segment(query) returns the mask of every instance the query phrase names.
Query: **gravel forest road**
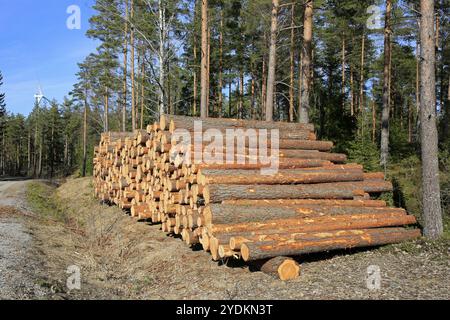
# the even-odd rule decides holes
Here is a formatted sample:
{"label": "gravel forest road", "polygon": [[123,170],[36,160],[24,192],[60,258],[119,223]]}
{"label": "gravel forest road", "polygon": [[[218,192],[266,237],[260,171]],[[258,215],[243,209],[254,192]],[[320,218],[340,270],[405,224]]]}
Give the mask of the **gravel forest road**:
{"label": "gravel forest road", "polygon": [[[42,261],[34,250],[32,234],[24,222],[24,217],[16,212],[27,212],[25,198],[26,186],[29,181],[0,181],[0,299],[14,300],[19,299],[34,299],[45,298],[47,294],[47,290],[39,285],[37,280],[43,266]],[[12,213],[14,208],[19,211]]]}

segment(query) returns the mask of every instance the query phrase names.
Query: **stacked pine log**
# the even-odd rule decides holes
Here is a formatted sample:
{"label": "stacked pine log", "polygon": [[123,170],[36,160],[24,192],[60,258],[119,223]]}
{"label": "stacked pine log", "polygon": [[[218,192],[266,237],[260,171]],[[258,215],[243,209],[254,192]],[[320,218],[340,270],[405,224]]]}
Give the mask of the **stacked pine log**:
{"label": "stacked pine log", "polygon": [[[392,184],[384,179],[384,173],[364,173],[362,166],[355,164],[346,164],[346,155],[329,152],[334,147],[332,142],[316,140],[313,125],[227,119],[203,119],[179,116],[163,115],[159,121],[133,133],[107,133],[102,135],[99,146],[95,148],[94,167],[94,179],[95,195],[102,200],[130,211],[131,216],[162,224],[162,231],[180,236],[189,245],[200,245],[211,254],[213,259],[236,258],[249,262],[273,259],[263,265],[262,270],[276,271],[283,280],[298,276],[299,269],[294,260],[280,257],[340,249],[375,246],[399,242],[420,237],[420,230],[404,226],[416,224],[415,218],[402,209],[388,207],[385,201],[371,199],[371,195],[392,191]],[[270,175],[262,175],[260,170],[269,164],[254,161],[214,164],[192,161],[195,153],[207,147],[207,143],[193,148],[198,135],[210,129],[225,133],[227,129],[279,129],[279,154],[278,171]],[[179,148],[175,129],[184,129],[191,138],[191,143]],[[233,146],[234,160],[239,159],[253,160],[252,145],[246,141],[245,154],[238,154]],[[194,132],[196,120],[202,122],[201,132]]]}

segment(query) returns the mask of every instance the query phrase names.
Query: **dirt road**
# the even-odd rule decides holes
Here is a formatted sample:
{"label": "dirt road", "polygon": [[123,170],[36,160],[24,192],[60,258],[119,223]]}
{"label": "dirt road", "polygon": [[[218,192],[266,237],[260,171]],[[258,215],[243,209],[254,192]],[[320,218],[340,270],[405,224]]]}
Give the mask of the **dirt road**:
{"label": "dirt road", "polygon": [[35,299],[44,298],[48,294],[47,290],[38,284],[39,274],[43,273],[41,260],[38,253],[34,249],[32,234],[24,221],[25,217],[21,214],[28,212],[26,205],[25,196],[27,181],[0,181],[0,299]]}

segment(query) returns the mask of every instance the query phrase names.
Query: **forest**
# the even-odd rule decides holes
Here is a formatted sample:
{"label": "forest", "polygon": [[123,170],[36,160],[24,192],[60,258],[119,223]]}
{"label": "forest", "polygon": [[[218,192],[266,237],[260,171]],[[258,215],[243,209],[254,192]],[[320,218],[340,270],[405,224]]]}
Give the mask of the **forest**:
{"label": "forest", "polygon": [[[307,0],[301,1],[253,0],[96,0],[87,36],[99,42],[96,50],[79,63],[78,80],[63,101],[49,100],[44,97],[37,98],[32,112],[27,116],[8,112],[7,93],[2,91],[3,78],[0,73],[0,175],[55,178],[75,174],[83,176],[92,174],[93,147],[98,144],[102,132],[141,129],[164,113],[184,115],[314,123],[318,138],[334,141],[335,151],[347,153],[351,160],[361,163],[369,170],[384,170],[394,182],[395,190],[390,200],[419,216],[423,208],[420,167],[422,147],[429,147],[425,161],[438,164],[441,175],[439,188],[427,191],[440,193],[447,224],[450,201],[450,141],[449,137],[450,79],[450,2],[446,0],[424,1],[435,4],[432,10],[433,24],[424,26],[420,21],[424,14],[418,0],[359,1],[355,0]],[[429,107],[437,126],[437,133],[422,124],[420,115],[423,102]],[[421,33],[429,32],[432,28],[432,53],[429,44],[421,43]],[[432,54],[434,67],[430,69],[424,56]],[[438,150],[433,150],[433,137],[438,139]],[[431,96],[424,88],[433,87]]]}

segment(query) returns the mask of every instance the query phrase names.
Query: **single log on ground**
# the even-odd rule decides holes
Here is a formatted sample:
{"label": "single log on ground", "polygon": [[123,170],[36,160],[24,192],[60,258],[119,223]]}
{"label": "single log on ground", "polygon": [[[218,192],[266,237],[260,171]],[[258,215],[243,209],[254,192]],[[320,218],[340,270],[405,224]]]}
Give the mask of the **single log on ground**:
{"label": "single log on ground", "polygon": [[387,181],[360,181],[358,182],[349,182],[325,183],[306,185],[237,185],[211,184],[204,187],[203,192],[203,197],[206,204],[211,203],[219,203],[225,200],[242,199],[335,199],[352,199],[355,195],[354,191],[359,190],[369,193],[375,193],[388,192],[392,191],[392,184]]}
{"label": "single log on ground", "polygon": [[300,265],[296,261],[291,258],[286,257],[282,256],[277,257],[273,258],[266,261],[260,266],[260,270],[266,274],[273,275],[277,277],[283,281],[292,280],[298,278],[300,274]]}
{"label": "single log on ground", "polygon": [[292,256],[316,252],[372,246],[382,245],[411,240],[421,236],[420,230],[416,229],[409,230],[402,228],[378,228],[380,229],[359,230],[355,230],[354,234],[341,236],[337,232],[335,236],[322,238],[318,237],[305,241],[295,241],[297,240],[279,242],[275,241],[271,242],[257,242],[244,244],[241,249],[242,258],[246,261],[256,260],[274,257],[283,255]]}

